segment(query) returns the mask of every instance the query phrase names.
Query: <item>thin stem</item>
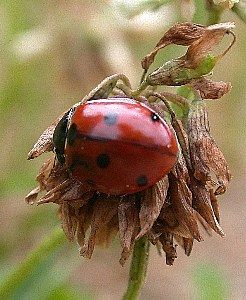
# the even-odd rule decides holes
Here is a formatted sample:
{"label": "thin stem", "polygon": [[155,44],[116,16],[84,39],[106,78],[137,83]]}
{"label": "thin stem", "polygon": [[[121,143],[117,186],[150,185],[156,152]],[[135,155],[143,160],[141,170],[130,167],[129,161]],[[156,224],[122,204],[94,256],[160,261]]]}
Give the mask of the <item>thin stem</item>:
{"label": "thin stem", "polygon": [[237,14],[240,19],[245,23],[246,23],[246,1],[242,0],[238,3],[233,5],[235,6],[232,7],[232,11]]}
{"label": "thin stem", "polygon": [[149,251],[149,242],[146,236],[143,237],[136,241],[134,248],[131,264],[129,275],[129,278],[127,290],[123,297],[123,300],[133,300],[138,299],[138,297],[140,293],[145,280],[147,270]]}
{"label": "thin stem", "polygon": [[207,25],[210,25],[215,24],[220,22],[221,16],[223,12],[223,8],[218,5],[214,4],[212,0],[207,0],[207,8],[208,16]]}
{"label": "thin stem", "polygon": [[52,253],[58,248],[64,244],[66,240],[64,233],[61,228],[57,228],[47,237],[42,241],[40,245],[29,253],[25,258],[11,273],[7,275],[3,282],[0,285],[0,299],[8,299],[13,291],[27,278],[29,274],[33,272],[40,262],[44,260],[48,255]]}
{"label": "thin stem", "polygon": [[134,90],[132,93],[132,96],[136,98],[149,86],[147,82],[145,81],[143,81],[137,89],[138,90]]}

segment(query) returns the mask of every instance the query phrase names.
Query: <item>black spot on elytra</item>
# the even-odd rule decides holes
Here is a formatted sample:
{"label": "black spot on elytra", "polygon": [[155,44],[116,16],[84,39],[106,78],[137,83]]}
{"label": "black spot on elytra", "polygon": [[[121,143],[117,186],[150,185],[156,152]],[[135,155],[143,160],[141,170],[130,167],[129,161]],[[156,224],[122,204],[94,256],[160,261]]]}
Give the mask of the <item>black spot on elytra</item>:
{"label": "black spot on elytra", "polygon": [[75,123],[71,124],[71,125],[68,130],[67,137],[67,142],[70,146],[73,145],[74,142],[77,136],[77,127]]}
{"label": "black spot on elytra", "polygon": [[146,175],[140,175],[136,180],[137,185],[140,186],[146,186],[148,184],[148,180]]}
{"label": "black spot on elytra", "polygon": [[117,121],[117,114],[109,114],[104,116],[104,120],[105,124],[110,126],[111,125],[115,125]]}
{"label": "black spot on elytra", "polygon": [[101,154],[97,157],[96,161],[99,168],[107,168],[110,162],[110,159],[108,154]]}
{"label": "black spot on elytra", "polygon": [[160,118],[159,117],[156,113],[152,112],[151,116],[151,120],[155,122],[159,121]]}

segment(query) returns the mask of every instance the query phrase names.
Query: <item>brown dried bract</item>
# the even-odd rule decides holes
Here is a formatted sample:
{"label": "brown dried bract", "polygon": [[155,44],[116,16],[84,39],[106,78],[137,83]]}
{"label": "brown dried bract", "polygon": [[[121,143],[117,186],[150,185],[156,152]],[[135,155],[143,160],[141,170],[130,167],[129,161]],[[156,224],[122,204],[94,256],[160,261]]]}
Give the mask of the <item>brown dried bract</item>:
{"label": "brown dried bract", "polygon": [[198,66],[201,62],[203,58],[207,56],[207,55],[221,40],[224,36],[226,34],[232,29],[236,26],[235,25],[234,23],[229,22],[227,23],[222,23],[208,26],[205,31],[202,37],[190,45],[185,55],[186,65],[190,67],[190,68],[194,68]]}
{"label": "brown dried bract", "polygon": [[231,90],[231,85],[230,83],[226,83],[222,81],[218,82],[208,79],[204,77],[199,78],[201,79],[193,80],[190,84],[195,90],[199,91],[200,95],[202,99],[218,99],[225,95],[226,94]]}
{"label": "brown dried bract", "polygon": [[163,36],[152,51],[141,61],[142,67],[143,69],[148,70],[150,66],[154,61],[155,57],[159,50],[167,46],[167,45],[174,44],[180,45],[187,46],[191,45],[192,43],[203,36],[205,29],[203,26],[191,23],[179,23],[181,24],[176,24],[169,29]]}
{"label": "brown dried bract", "polygon": [[189,139],[190,153],[191,160],[195,178],[205,183],[209,182],[209,183],[213,184],[211,177],[211,172],[213,172],[217,179],[217,187],[216,194],[221,194],[225,192],[231,177],[227,163],[222,153],[211,136],[210,131],[207,112],[204,102],[201,100],[197,101],[194,101],[191,107],[187,122],[187,130]]}

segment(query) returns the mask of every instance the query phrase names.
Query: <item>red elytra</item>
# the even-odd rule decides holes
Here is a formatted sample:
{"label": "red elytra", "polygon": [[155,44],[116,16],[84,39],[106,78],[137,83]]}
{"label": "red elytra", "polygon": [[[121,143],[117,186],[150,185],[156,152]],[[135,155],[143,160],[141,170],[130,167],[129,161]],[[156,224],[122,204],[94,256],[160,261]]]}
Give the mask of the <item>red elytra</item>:
{"label": "red elytra", "polygon": [[76,179],[100,192],[113,195],[122,195],[134,193],[145,189],[153,185],[166,175],[167,175],[175,163],[177,158],[178,148],[174,134],[165,121],[152,110],[143,104],[127,98],[111,98],[107,99],[90,101],[77,107],[71,119],[68,131],[65,152],[65,160],[68,169]]}

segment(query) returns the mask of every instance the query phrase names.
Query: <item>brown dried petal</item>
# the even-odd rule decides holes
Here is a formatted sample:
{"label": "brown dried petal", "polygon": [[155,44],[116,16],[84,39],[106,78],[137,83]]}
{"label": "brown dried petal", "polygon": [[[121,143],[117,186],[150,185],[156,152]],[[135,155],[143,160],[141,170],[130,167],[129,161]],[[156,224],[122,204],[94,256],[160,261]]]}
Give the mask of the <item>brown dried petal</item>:
{"label": "brown dried petal", "polygon": [[74,202],[74,206],[76,207],[80,207],[84,205],[88,202],[89,199],[93,197],[94,193],[89,187],[84,185],[78,181],[74,179],[69,178],[58,185],[53,189],[51,190],[36,203],[39,204],[47,203],[51,202],[59,204],[65,201],[67,201]]}
{"label": "brown dried petal", "polygon": [[210,226],[202,216],[197,212],[196,211],[197,215],[197,220],[198,218],[199,222],[203,228],[209,236],[212,236],[212,230]]}
{"label": "brown dried petal", "polygon": [[53,143],[53,136],[55,128],[58,123],[65,114],[67,112],[65,112],[57,118],[41,135],[38,140],[28,154],[28,159],[33,159],[39,156],[43,153],[45,152],[52,151],[54,146]]}
{"label": "brown dried petal", "polygon": [[231,90],[231,84],[220,81],[221,82],[216,82],[212,80],[202,77],[201,79],[195,80],[190,83],[193,88],[199,91],[200,94],[202,99],[219,99]]}
{"label": "brown dried petal", "polygon": [[108,197],[103,195],[99,197],[98,197],[93,206],[93,213],[91,223],[91,230],[89,238],[87,245],[83,248],[81,250],[81,255],[87,258],[91,258],[96,242],[97,235],[101,229],[106,227],[106,226],[112,219],[117,213],[119,203],[119,199],[118,198],[113,196]]}
{"label": "brown dried petal", "polygon": [[231,177],[228,166],[223,154],[219,149],[210,134],[207,112],[203,101],[197,101],[192,106],[188,117],[187,124],[187,128],[189,140],[190,148],[190,154],[195,177],[203,182],[210,181],[210,171],[213,171],[218,181],[219,186],[216,192],[218,194],[224,193]]}
{"label": "brown dried petal", "polygon": [[179,23],[181,24],[176,24],[169,29],[163,36],[152,51],[141,61],[142,67],[143,69],[148,70],[148,69],[153,62],[158,51],[163,48],[170,44],[174,44],[186,46],[190,45],[195,41],[203,36],[205,29],[203,26],[190,23]]}
{"label": "brown dried petal", "polygon": [[34,188],[25,198],[25,201],[29,204],[33,205],[36,201],[39,193],[40,193],[41,190],[40,187],[38,187]]}
{"label": "brown dried petal", "polygon": [[150,233],[154,235],[153,236],[157,237],[161,234],[167,232],[169,233],[178,235],[183,237],[192,238],[192,236],[189,230],[189,229],[184,222],[180,223],[177,216],[175,209],[173,205],[166,206],[168,207],[163,208],[158,218],[153,227],[153,234],[152,232]]}
{"label": "brown dried petal", "polygon": [[175,258],[177,258],[176,245],[173,244],[173,235],[168,233],[163,233],[159,238],[159,239],[166,254],[166,264],[169,265],[173,265]]}
{"label": "brown dried petal", "polygon": [[216,24],[206,27],[206,29],[202,37],[190,45],[187,51],[185,56],[187,61],[187,66],[188,64],[190,68],[194,68],[198,66],[201,62],[203,58],[207,56],[207,55],[221,40],[227,32],[235,27],[235,23],[227,22],[229,23],[224,23]]}
{"label": "brown dried petal", "polygon": [[191,180],[193,180],[190,187],[192,192],[193,198],[193,206],[196,211],[202,216],[215,232],[216,232],[223,237],[225,235],[214,213],[210,198],[210,193],[203,184],[194,178]]}
{"label": "brown dried petal", "polygon": [[219,205],[217,198],[212,189],[210,189],[210,198],[212,207],[216,218],[219,223],[220,221]]}
{"label": "brown dried petal", "polygon": [[92,214],[92,210],[90,206],[86,205],[78,209],[76,213],[77,221],[76,239],[81,249],[84,245],[85,241],[85,234],[89,226],[91,220]]}
{"label": "brown dried petal", "polygon": [[138,214],[139,214],[136,203],[135,195],[131,195],[127,197],[122,199],[120,203],[118,208],[119,230],[119,235],[123,249],[120,260],[120,264],[123,265],[130,254],[132,250],[135,239],[139,231],[140,224],[139,223],[139,218]]}
{"label": "brown dried petal", "polygon": [[186,238],[178,235],[174,235],[174,238],[181,247],[185,250],[185,254],[188,256],[190,255],[193,247],[194,239],[190,238]]}
{"label": "brown dried petal", "polygon": [[74,208],[69,205],[69,203],[65,202],[63,202],[60,207],[60,215],[61,217],[63,230],[69,241],[71,241],[74,239],[77,227],[77,221],[76,221]]}
{"label": "brown dried petal", "polygon": [[[175,165],[172,170],[172,172],[176,178],[180,180],[188,185],[190,181],[188,169],[186,163],[186,162],[183,155],[181,151],[180,150],[178,157],[178,159]],[[185,132],[185,139],[186,141],[186,138],[187,136]],[[187,142],[185,141],[185,145],[186,143],[187,145],[188,141]],[[191,206],[191,201],[189,203]],[[189,200],[188,198],[187,200]]]}
{"label": "brown dried petal", "polygon": [[96,245],[99,245],[107,247],[115,234],[118,232],[118,218],[117,213],[105,226],[100,228],[96,236]]}
{"label": "brown dried petal", "polygon": [[40,186],[36,188],[32,191],[26,196],[26,201],[31,204],[33,204],[37,199],[39,193],[45,190],[49,191],[55,188],[63,182],[69,177],[65,168],[59,164],[55,164],[55,160],[54,157],[49,159],[45,162],[41,168],[37,177],[37,180]]}
{"label": "brown dried petal", "polygon": [[194,210],[189,204],[192,200],[192,195],[186,183],[182,180],[180,180],[174,176],[171,171],[169,175],[170,189],[169,187],[170,198],[177,216],[177,219],[180,224],[182,224],[187,227],[191,234],[191,236],[199,241],[203,240],[200,234],[197,222],[197,218],[196,214]]}
{"label": "brown dried petal", "polygon": [[143,192],[141,202],[141,206],[139,215],[141,230],[137,237],[138,238],[139,238],[147,233],[153,225],[158,216],[165,201],[167,193],[168,185],[168,177],[165,177],[165,178],[156,183],[154,186],[150,188]]}
{"label": "brown dried petal", "polygon": [[49,191],[66,180],[68,178],[68,174],[66,168],[60,164],[55,162],[55,157],[52,157],[52,158],[46,161],[41,168],[37,177],[37,180],[39,184],[43,191],[44,190]]}

